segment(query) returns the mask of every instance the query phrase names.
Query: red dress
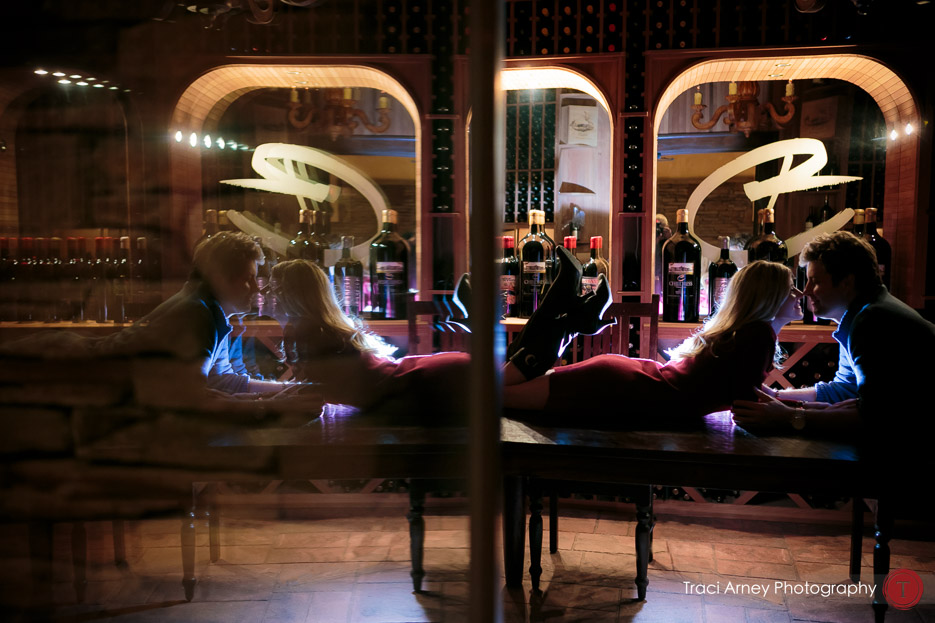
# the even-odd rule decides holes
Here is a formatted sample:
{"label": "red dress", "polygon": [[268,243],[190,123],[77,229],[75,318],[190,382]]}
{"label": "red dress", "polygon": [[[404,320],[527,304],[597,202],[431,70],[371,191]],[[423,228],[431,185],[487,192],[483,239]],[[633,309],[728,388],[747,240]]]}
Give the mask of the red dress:
{"label": "red dress", "polygon": [[468,371],[470,357],[467,353],[451,352],[405,357],[395,361],[361,351],[319,325],[306,320],[289,321],[283,330],[284,348],[287,359],[293,367],[296,380],[319,383],[324,400],[329,403],[349,405],[367,410],[377,409],[382,413],[414,414],[448,421],[466,415]]}
{"label": "red dress", "polygon": [[630,418],[697,416],[726,409],[737,399],[756,400],[754,389],[761,385],[771,367],[775,351],[776,336],[769,323],[755,322],[744,326],[729,338],[720,340],[697,356],[663,364],[651,360],[630,358],[618,355],[600,355],[581,362],[556,368],[549,376],[549,398],[545,410],[554,413],[573,414],[576,420],[583,418],[606,426],[608,414],[617,414],[623,424]]}

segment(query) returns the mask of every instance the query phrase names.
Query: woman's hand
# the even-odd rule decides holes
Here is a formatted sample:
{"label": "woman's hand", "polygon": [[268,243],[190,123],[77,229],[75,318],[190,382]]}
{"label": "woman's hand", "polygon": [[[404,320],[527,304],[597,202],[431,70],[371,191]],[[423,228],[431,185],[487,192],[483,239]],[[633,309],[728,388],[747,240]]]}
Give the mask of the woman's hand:
{"label": "woman's hand", "polygon": [[769,397],[774,398],[778,398],[778,391],[773,389],[763,383],[757,391],[762,393]]}
{"label": "woman's hand", "polygon": [[762,402],[738,400],[732,405],[733,420],[735,424],[751,431],[792,431],[791,424],[795,409],[777,401]]}

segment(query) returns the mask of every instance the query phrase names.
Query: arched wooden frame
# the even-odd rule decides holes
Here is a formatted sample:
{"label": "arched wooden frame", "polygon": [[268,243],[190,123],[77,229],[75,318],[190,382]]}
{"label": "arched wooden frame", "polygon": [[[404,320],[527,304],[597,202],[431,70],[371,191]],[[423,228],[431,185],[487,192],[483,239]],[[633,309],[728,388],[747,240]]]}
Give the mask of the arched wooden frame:
{"label": "arched wooden frame", "polygon": [[[411,94],[400,82],[383,71],[363,65],[323,64],[319,65],[295,63],[268,65],[229,65],[210,70],[189,85],[178,100],[167,133],[173,135],[180,130],[184,138],[182,142],[171,141],[170,152],[172,202],[170,214],[170,228],[182,233],[180,243],[189,250],[200,235],[202,216],[202,195],[201,150],[188,145],[187,138],[192,132],[200,136],[214,133],[223,114],[234,101],[249,91],[264,88],[293,88],[300,78],[304,86],[319,88],[330,87],[372,88],[384,91],[401,103],[413,120],[416,143],[415,181],[416,189],[416,230],[422,233],[423,173],[422,137],[423,131],[419,107]],[[416,238],[417,282],[421,287],[426,251],[423,247],[424,232]]]}
{"label": "arched wooden frame", "polygon": [[[918,170],[921,125],[918,106],[908,87],[896,73],[875,59],[851,53],[831,54],[724,58],[704,61],[682,70],[661,92],[654,107],[653,148],[650,153],[655,154],[658,148],[658,129],[666,110],[678,95],[697,85],[712,82],[779,80],[783,81],[828,78],[847,81],[865,90],[878,104],[886,121],[887,139],[884,214],[883,229],[894,250],[892,292],[915,308],[922,308],[924,291],[927,223],[924,211],[919,209]],[[655,207],[656,169],[652,165],[651,190]],[[916,130],[909,134],[904,133],[908,123]],[[888,136],[894,129],[898,135],[894,141]]]}

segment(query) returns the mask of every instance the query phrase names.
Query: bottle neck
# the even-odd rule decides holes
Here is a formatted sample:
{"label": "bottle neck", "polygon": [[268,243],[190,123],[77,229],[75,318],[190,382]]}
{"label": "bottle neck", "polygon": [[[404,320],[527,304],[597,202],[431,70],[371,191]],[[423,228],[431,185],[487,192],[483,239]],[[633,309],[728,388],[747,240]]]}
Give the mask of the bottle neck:
{"label": "bottle neck", "polygon": [[540,230],[539,228],[539,224],[535,222],[534,222],[530,224],[530,233],[534,235],[535,235],[539,234]]}
{"label": "bottle neck", "polygon": [[720,259],[725,260],[729,260],[730,258],[730,250],[723,247],[720,251]]}
{"label": "bottle neck", "polygon": [[599,259],[601,256],[601,251],[600,247],[592,247],[590,250],[590,258],[593,260]]}
{"label": "bottle neck", "polygon": [[396,228],[396,224],[388,221],[382,223],[382,231],[385,232],[394,232]]}
{"label": "bottle neck", "polygon": [[775,223],[766,221],[764,224],[763,229],[763,233],[766,235],[775,235]]}
{"label": "bottle neck", "polygon": [[509,259],[515,257],[515,251],[514,247],[504,247],[503,250],[503,258],[505,259]]}
{"label": "bottle neck", "polygon": [[678,222],[677,225],[677,232],[680,234],[688,234],[689,232],[688,223],[686,222]]}

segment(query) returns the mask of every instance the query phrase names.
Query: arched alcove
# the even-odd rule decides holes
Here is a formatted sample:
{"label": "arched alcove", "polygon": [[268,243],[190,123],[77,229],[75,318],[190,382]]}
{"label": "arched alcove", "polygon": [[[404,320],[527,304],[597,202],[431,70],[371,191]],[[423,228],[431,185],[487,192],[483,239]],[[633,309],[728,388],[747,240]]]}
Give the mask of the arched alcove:
{"label": "arched alcove", "polygon": [[[921,126],[918,106],[908,87],[896,73],[877,60],[861,55],[838,53],[838,54],[717,59],[700,62],[680,72],[659,95],[654,112],[653,154],[658,151],[658,131],[664,113],[677,96],[697,85],[715,82],[746,81],[794,81],[816,79],[836,79],[851,83],[867,92],[878,105],[886,122],[887,138],[883,229],[894,250],[893,292],[914,307],[922,307],[925,261],[920,261],[926,254],[925,224],[920,222],[922,216],[918,204],[918,184],[919,132],[906,132],[907,126],[917,129]],[[655,206],[656,170],[654,166],[652,186]]]}
{"label": "arched alcove", "polygon": [[[200,137],[213,131],[231,104],[246,94],[256,90],[273,88],[292,89],[299,85],[305,88],[365,88],[383,91],[400,103],[413,121],[415,136],[415,231],[421,232],[422,130],[418,106],[410,93],[395,79],[384,72],[367,66],[347,65],[280,64],[276,65],[232,65],[216,68],[206,73],[190,84],[181,95],[173,112],[167,135],[179,132],[185,137],[195,134]],[[184,233],[178,242],[189,250],[200,233],[202,214],[202,152],[189,145],[187,139],[180,142],[172,140],[170,150],[172,201],[170,229]],[[416,257],[422,257],[421,236],[416,235]],[[416,283],[421,283],[422,261],[417,261]]]}

